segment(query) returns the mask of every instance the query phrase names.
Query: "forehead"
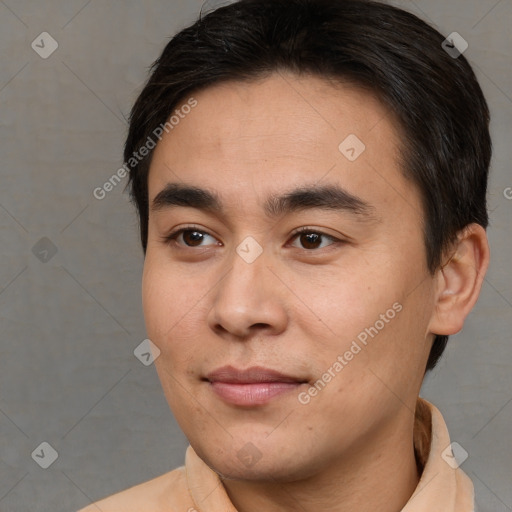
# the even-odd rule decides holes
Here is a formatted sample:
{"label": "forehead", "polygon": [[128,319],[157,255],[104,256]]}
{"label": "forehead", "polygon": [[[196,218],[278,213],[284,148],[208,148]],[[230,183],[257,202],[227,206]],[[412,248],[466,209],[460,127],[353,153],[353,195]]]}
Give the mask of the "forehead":
{"label": "forehead", "polygon": [[332,84],[321,78],[280,72],[261,80],[248,82],[231,81],[209,87],[193,95],[197,104],[169,133],[165,133],[155,149],[149,175],[149,203],[170,182],[181,182],[216,191],[225,202],[244,208],[257,197],[261,205],[270,192],[274,193],[301,184],[307,186],[337,184],[350,191],[363,191],[369,202],[388,203],[411,192],[411,184],[404,179],[398,167],[398,150],[400,146],[400,131],[392,114],[370,93],[348,84]]}
{"label": "forehead", "polygon": [[310,75],[299,77],[290,73],[279,72],[260,80],[247,82],[231,81],[209,87],[195,95],[198,105],[172,132],[192,136],[188,142],[193,143],[200,152],[197,156],[213,156],[220,159],[225,153],[235,151],[247,161],[254,157],[259,158],[262,150],[269,156],[275,154],[282,156],[288,148],[293,148],[293,154],[299,157],[309,157],[312,149],[329,148],[329,154],[337,157],[338,144],[347,134],[354,133],[368,140],[372,129],[384,121],[374,135],[385,132],[388,137],[396,135],[392,115],[372,94],[349,84],[332,84],[321,78]]}

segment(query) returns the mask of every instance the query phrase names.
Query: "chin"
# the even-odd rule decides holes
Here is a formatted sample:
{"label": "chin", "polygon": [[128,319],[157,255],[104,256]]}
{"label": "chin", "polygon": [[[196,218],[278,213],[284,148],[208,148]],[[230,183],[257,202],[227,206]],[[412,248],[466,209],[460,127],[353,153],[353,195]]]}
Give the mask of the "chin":
{"label": "chin", "polygon": [[234,448],[235,443],[226,448],[207,447],[192,445],[198,456],[213,470],[223,478],[232,480],[290,482],[306,479],[315,473],[315,468],[306,460],[298,459],[296,449],[291,449],[289,454],[283,452],[276,447],[268,447],[269,452],[266,456],[264,451],[257,451],[255,444],[248,442],[240,448]]}

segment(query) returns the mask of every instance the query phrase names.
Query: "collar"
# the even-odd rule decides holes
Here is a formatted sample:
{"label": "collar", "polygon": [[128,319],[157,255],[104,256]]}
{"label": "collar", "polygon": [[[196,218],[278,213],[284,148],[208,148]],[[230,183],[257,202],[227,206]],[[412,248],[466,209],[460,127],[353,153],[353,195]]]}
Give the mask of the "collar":
{"label": "collar", "polygon": [[[470,478],[459,468],[453,468],[443,459],[443,453],[450,444],[449,433],[441,413],[436,407],[422,398],[418,398],[414,431],[414,443],[417,462],[422,473],[418,484],[413,494],[401,512],[432,512],[432,510],[441,510],[445,512],[474,512],[474,489]],[[186,450],[185,465],[187,487],[197,512],[237,512],[229,498],[219,477],[196,453],[190,445]]]}

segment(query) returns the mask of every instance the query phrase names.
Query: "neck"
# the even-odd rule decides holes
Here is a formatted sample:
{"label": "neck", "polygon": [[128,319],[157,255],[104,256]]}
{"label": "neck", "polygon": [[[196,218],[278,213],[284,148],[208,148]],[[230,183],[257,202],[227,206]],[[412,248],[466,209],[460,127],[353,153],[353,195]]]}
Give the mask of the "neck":
{"label": "neck", "polygon": [[224,487],[236,510],[240,512],[284,512],[300,510],[304,512],[316,512],[322,509],[334,512],[366,512],[378,510],[382,512],[397,512],[403,508],[413,493],[419,481],[418,468],[414,452],[413,439],[414,418],[410,415],[400,418],[398,426],[396,421],[384,428],[380,428],[378,438],[362,440],[361,444],[353,450],[351,454],[344,454],[330,466],[308,478],[290,482],[274,481],[251,481],[223,480]]}

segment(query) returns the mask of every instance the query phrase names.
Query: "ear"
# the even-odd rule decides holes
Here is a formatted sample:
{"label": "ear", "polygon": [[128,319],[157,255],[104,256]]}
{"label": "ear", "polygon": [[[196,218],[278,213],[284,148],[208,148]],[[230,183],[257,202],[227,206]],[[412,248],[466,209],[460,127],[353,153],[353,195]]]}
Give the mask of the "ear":
{"label": "ear", "polygon": [[428,332],[439,335],[449,335],[456,334],[462,329],[465,319],[477,301],[485,275],[489,265],[490,253],[486,232],[484,228],[478,224],[474,223],[467,226],[461,231],[448,259],[436,273],[435,310],[430,322]]}

